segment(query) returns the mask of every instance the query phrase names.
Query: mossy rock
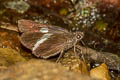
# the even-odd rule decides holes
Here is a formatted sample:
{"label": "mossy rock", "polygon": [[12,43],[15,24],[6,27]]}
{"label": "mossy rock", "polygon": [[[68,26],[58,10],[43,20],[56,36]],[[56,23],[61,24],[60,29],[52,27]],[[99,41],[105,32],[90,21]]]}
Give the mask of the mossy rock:
{"label": "mossy rock", "polygon": [[0,48],[0,66],[8,66],[14,64],[18,62],[23,62],[27,60],[23,59],[25,58],[21,56],[20,53],[12,49],[6,48]]}

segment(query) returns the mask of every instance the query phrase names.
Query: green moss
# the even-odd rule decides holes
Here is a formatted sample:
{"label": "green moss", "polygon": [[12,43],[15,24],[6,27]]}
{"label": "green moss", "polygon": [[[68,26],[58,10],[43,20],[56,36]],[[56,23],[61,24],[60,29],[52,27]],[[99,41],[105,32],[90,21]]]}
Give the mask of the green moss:
{"label": "green moss", "polygon": [[99,31],[105,30],[107,27],[108,25],[109,24],[102,21],[97,21],[95,25],[96,29]]}

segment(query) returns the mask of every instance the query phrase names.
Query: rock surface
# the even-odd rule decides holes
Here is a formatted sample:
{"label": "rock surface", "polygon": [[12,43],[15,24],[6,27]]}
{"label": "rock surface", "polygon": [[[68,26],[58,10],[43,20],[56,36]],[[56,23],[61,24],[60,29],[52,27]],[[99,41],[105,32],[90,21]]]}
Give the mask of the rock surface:
{"label": "rock surface", "polygon": [[16,51],[12,49],[6,48],[0,48],[0,66],[8,66],[14,64],[18,62],[25,62],[26,60],[20,55],[21,54]]}
{"label": "rock surface", "polygon": [[9,67],[7,71],[2,71],[2,73],[0,73],[0,80],[93,80],[90,77],[81,75],[80,73],[74,72],[69,71],[57,64],[50,62],[42,60],[31,60],[26,63],[20,64],[17,64],[19,65]]}
{"label": "rock surface", "polygon": [[98,79],[105,80],[112,80],[109,74],[109,72],[107,68],[107,65],[103,63],[104,64],[102,64],[99,66],[95,68],[90,71],[90,76]]}
{"label": "rock surface", "polygon": [[70,70],[81,73],[81,74],[85,75],[89,75],[88,67],[84,61],[80,60],[80,59],[78,55],[76,57],[74,51],[70,50],[69,51],[65,53],[60,61],[61,66],[62,65],[69,70]]}

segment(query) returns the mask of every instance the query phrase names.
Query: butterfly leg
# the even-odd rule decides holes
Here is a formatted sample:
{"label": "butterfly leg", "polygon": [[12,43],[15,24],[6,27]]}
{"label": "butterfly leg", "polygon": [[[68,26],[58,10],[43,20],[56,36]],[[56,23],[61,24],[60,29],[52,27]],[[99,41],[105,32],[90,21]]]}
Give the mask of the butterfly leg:
{"label": "butterfly leg", "polygon": [[58,63],[60,59],[63,55],[64,49],[62,49],[59,56],[56,61],[56,63]]}
{"label": "butterfly leg", "polygon": [[[83,41],[81,40],[80,40],[82,44],[82,45],[86,47],[86,52],[85,52],[87,55],[87,47]],[[84,54],[82,54],[82,58],[84,62],[86,62]],[[81,53],[84,53],[82,51],[81,49]]]}
{"label": "butterfly leg", "polygon": [[[84,62],[86,62],[85,57],[82,51],[79,46],[80,45],[76,45],[76,48],[80,49],[79,50],[80,55],[81,53],[81,57]],[[87,49],[87,48],[86,47],[86,49]],[[87,53],[87,50],[86,51]]]}
{"label": "butterfly leg", "polygon": [[82,70],[82,65],[83,65],[81,60],[80,59],[80,58],[77,52],[76,51],[77,46],[78,45],[74,44],[74,50],[75,56],[79,64],[79,68],[81,72]]}
{"label": "butterfly leg", "polygon": [[76,44],[74,44],[74,49],[75,57],[79,59],[79,56],[76,51]]}

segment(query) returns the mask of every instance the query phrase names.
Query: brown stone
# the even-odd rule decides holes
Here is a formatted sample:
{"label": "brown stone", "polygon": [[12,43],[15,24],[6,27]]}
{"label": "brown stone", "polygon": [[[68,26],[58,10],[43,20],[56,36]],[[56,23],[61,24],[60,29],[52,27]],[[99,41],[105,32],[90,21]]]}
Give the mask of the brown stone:
{"label": "brown stone", "polygon": [[27,63],[20,64],[13,66],[9,67],[7,71],[4,71],[0,73],[0,80],[93,80],[89,77],[84,75],[79,74],[81,73],[76,72],[72,72],[67,70],[63,67],[59,65],[48,61],[40,60],[33,60],[26,62]]}
{"label": "brown stone", "polygon": [[104,64],[102,64],[99,66],[93,69],[91,69],[90,74],[91,77],[94,78],[95,78],[103,80],[112,80],[109,74],[109,72],[106,64],[102,63]]}

